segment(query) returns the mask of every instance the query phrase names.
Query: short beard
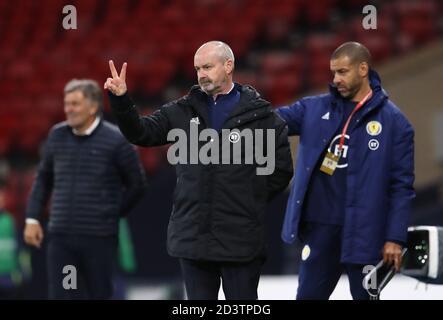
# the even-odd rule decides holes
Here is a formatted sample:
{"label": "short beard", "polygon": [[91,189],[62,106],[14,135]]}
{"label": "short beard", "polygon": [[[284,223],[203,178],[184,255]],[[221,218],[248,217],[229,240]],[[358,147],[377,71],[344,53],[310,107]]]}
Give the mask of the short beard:
{"label": "short beard", "polygon": [[206,84],[206,90],[204,86],[205,85],[200,84],[200,88],[207,94],[209,95],[213,95],[219,92],[220,87],[218,87],[213,83],[211,82]]}
{"label": "short beard", "polygon": [[360,86],[354,86],[350,88],[349,89],[347,96],[344,96],[342,95],[343,98],[350,100],[352,100],[356,95],[360,89],[361,87],[361,83]]}

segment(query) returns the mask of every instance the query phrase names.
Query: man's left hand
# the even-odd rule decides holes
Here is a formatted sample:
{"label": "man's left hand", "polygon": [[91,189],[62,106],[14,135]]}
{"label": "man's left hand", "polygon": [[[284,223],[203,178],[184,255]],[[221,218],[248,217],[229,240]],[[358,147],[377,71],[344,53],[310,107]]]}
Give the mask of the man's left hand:
{"label": "man's left hand", "polygon": [[401,264],[402,262],[402,246],[394,242],[388,241],[384,244],[383,251],[383,259],[385,263],[393,263],[397,272],[400,271]]}

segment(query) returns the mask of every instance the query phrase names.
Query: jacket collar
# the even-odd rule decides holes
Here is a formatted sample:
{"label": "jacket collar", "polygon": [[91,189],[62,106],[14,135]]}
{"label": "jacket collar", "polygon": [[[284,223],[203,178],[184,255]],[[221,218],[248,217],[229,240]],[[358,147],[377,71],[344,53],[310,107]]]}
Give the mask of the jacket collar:
{"label": "jacket collar", "polygon": [[247,85],[240,85],[236,84],[237,88],[240,92],[240,100],[239,102],[227,119],[225,125],[226,128],[233,128],[240,125],[266,117],[273,111],[269,102],[261,98],[260,94],[251,86]]}
{"label": "jacket collar", "polygon": [[95,131],[98,126],[100,122],[100,117],[98,116],[97,115],[94,121],[85,131],[86,132],[81,133],[76,130],[77,129],[72,128],[72,132],[77,136],[89,136]]}
{"label": "jacket collar", "polygon": [[[373,92],[371,97],[363,108],[362,111],[362,117],[373,110],[382,106],[384,101],[388,98],[388,95],[381,85],[381,81],[380,77],[376,71],[370,68],[369,73],[369,80],[370,86]],[[330,83],[329,86],[329,90],[332,97],[332,101],[333,105],[342,104],[344,99],[342,98],[334,84]]]}
{"label": "jacket collar", "polygon": [[[272,110],[269,102],[261,98],[260,94],[251,86],[247,85],[241,85],[235,82],[235,89],[240,90],[240,99],[237,105],[226,120],[226,127],[229,128],[264,117],[271,113]],[[206,124],[208,123],[207,96],[198,85],[194,85],[190,90],[186,98],[185,99],[194,110],[202,117]]]}

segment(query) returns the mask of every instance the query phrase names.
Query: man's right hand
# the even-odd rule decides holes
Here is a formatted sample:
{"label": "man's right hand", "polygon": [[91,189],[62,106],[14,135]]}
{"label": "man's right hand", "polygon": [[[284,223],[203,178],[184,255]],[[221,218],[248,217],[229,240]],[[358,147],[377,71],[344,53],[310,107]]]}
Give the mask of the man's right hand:
{"label": "man's right hand", "polygon": [[107,78],[107,79],[104,85],[104,89],[106,89],[110,90],[113,94],[117,96],[121,96],[125,94],[127,90],[126,82],[125,81],[126,77],[126,73],[127,63],[125,62],[122,67],[120,74],[119,76],[112,60],[110,60],[109,63],[110,71],[111,69],[112,78]]}
{"label": "man's right hand", "polygon": [[26,244],[39,248],[40,248],[44,235],[43,230],[40,224],[28,223],[25,225],[24,234],[24,240]]}

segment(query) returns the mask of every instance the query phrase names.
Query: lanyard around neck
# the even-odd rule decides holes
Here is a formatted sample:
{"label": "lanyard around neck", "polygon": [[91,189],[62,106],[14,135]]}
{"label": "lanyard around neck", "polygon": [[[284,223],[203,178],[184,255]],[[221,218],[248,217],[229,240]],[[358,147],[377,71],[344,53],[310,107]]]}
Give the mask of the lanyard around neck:
{"label": "lanyard around neck", "polygon": [[341,134],[340,141],[338,149],[339,155],[341,155],[342,149],[344,144],[346,132],[347,132],[350,122],[353,116],[364,104],[371,96],[372,94],[372,90],[370,90],[366,96],[357,104],[348,118],[343,128],[343,130]]}

